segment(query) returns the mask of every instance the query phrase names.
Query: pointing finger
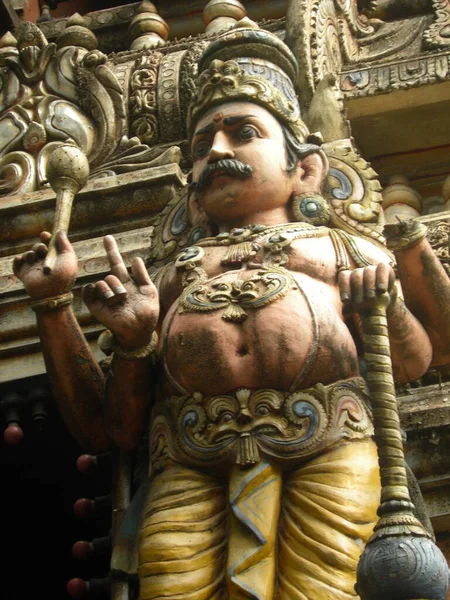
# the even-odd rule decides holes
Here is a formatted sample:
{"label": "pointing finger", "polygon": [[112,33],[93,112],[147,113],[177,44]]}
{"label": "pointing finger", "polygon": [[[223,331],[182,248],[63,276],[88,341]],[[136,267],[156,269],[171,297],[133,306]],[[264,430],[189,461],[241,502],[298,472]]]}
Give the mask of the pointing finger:
{"label": "pointing finger", "polygon": [[117,244],[113,236],[109,235],[104,238],[104,246],[107,254],[107,258],[109,263],[112,274],[118,278],[120,282],[125,283],[131,280],[121,255],[118,248]]}

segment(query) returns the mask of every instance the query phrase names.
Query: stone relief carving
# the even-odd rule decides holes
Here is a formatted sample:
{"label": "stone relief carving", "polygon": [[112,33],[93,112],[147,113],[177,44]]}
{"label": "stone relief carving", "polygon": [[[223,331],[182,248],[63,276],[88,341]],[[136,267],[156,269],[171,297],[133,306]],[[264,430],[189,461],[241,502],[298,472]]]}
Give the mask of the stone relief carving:
{"label": "stone relief carving", "polygon": [[[3,56],[3,67],[1,74],[4,92],[2,96],[0,126],[2,132],[0,146],[2,175],[10,182],[1,190],[8,195],[40,189],[45,183],[45,167],[50,151],[58,145],[70,139],[83,151],[93,165],[98,164],[114,151],[123,126],[124,114],[120,88],[114,75],[105,65],[106,57],[95,50],[89,51],[83,46],[49,44],[40,30],[32,23],[25,23],[19,32],[17,40],[9,53]],[[77,26],[71,29],[86,29]]]}
{"label": "stone relief carving", "polygon": [[450,4],[449,0],[432,0],[433,9],[435,14],[435,21],[427,30],[424,35],[424,39],[425,45],[429,48],[443,48],[450,46]]}
{"label": "stone relief carving", "polygon": [[[46,164],[54,148],[69,140],[77,145],[88,158],[91,169],[91,178],[107,174],[120,173],[162,164],[171,161],[179,162],[180,154],[177,149],[152,150],[134,138],[127,138],[128,126],[123,85],[127,80],[127,69],[119,68],[120,84],[105,54],[95,49],[96,41],[92,32],[88,30],[83,19],[76,14],[55,43],[48,43],[44,35],[36,25],[26,22],[19,31],[17,39],[9,33],[4,36],[0,50],[0,175],[2,179],[0,190],[2,196],[35,191],[46,186]],[[138,67],[131,75],[131,133],[140,135],[142,142],[156,142],[158,126],[155,114],[156,106],[156,66],[162,55],[155,54],[140,58]]]}
{"label": "stone relief carving", "polygon": [[138,137],[142,142],[155,144],[159,139],[159,135],[158,120],[156,114],[157,71],[163,56],[160,52],[153,52],[137,59],[134,65],[134,70],[131,75],[130,82],[130,96],[129,100],[130,120],[130,129],[132,133]]}
{"label": "stone relief carving", "polygon": [[347,119],[343,101],[344,96],[340,88],[338,76],[327,74],[318,85],[305,118],[309,131],[318,131],[325,142],[323,148],[328,157],[330,168],[325,193],[331,209],[330,214],[333,225],[350,233],[354,233],[381,243],[385,243],[381,233],[383,225],[381,186],[377,174],[359,153],[351,134],[351,126]]}
{"label": "stone relief carving", "polygon": [[355,70],[341,73],[341,88],[347,97],[353,97],[373,95],[394,90],[405,89],[438,82],[450,79],[450,54],[442,54],[426,56],[413,60],[404,60],[396,63]]}
{"label": "stone relief carving", "polygon": [[[303,106],[308,106],[317,85],[327,73],[338,73],[355,64],[365,63],[387,58],[403,58],[419,54],[421,50],[422,38],[430,19],[422,3],[418,6],[412,4],[402,11],[403,18],[391,21],[373,17],[373,15],[389,18],[391,14],[375,2],[360,4],[353,0],[297,0],[291,3],[288,11],[286,35],[288,43],[293,50],[300,63],[300,74],[298,85],[302,92],[301,102]],[[443,3],[448,7],[448,1],[435,1],[434,7],[440,6],[438,18],[439,30],[445,31]],[[436,27],[432,26],[425,35],[428,40],[435,35]]]}
{"label": "stone relief carving", "polygon": [[448,276],[450,276],[450,256],[449,251],[450,229],[450,224],[446,221],[435,221],[427,224],[428,229],[427,233],[427,237],[433,250],[443,266]]}

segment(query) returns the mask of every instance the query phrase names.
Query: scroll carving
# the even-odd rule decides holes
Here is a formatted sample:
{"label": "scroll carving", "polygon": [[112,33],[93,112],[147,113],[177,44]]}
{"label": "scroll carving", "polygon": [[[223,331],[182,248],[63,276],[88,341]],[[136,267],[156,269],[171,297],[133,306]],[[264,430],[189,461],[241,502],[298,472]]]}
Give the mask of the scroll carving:
{"label": "scroll carving", "polygon": [[425,45],[429,48],[446,48],[450,47],[450,0],[432,0],[433,7],[435,15],[435,21],[427,30],[424,35],[424,39]]}
{"label": "scroll carving", "polygon": [[78,85],[78,99],[81,107],[92,116],[96,125],[96,143],[89,157],[92,164],[97,165],[111,155],[120,139],[125,121],[125,112],[123,102],[123,92],[115,76],[106,64],[107,56],[97,50],[93,50],[85,55],[75,69],[76,80]]}
{"label": "scroll carving", "polygon": [[362,18],[357,9],[357,3],[352,0],[315,0],[311,2],[307,0],[296,0],[290,4],[287,16],[287,41],[299,61],[300,73],[297,87],[303,91],[302,104],[308,105],[316,86],[326,73],[336,73],[342,70],[345,55],[352,56],[357,51],[356,39],[366,37],[374,32],[374,27],[366,18]]}
{"label": "scroll carving", "polygon": [[328,192],[327,196],[331,206],[332,221],[335,226],[350,233],[369,238],[374,241],[384,244],[384,238],[381,234],[383,223],[381,186],[379,182],[377,173],[371,168],[370,164],[361,157],[353,146],[351,139],[324,144],[324,149],[327,154],[330,165],[328,180]]}
{"label": "scroll carving", "polygon": [[49,44],[40,30],[33,23],[25,23],[19,31],[17,41],[9,34],[8,41],[11,45],[2,51],[3,68],[0,73],[3,85],[0,100],[2,138],[0,142],[0,170],[3,181],[0,190],[1,196],[34,191],[46,185],[45,178],[46,164],[51,150],[70,139],[80,148],[94,167],[99,165],[113,155],[120,140],[126,123],[122,90],[115,76],[106,64],[107,56],[96,50],[88,51],[83,46],[66,45],[63,40],[58,51],[56,44]]}
{"label": "scroll carving", "polygon": [[367,237],[372,241],[384,243],[384,239],[381,234],[383,223],[381,187],[377,174],[360,155],[351,136],[351,129],[343,103],[343,94],[340,88],[338,78],[330,73],[318,84],[306,116],[307,125],[311,131],[320,133],[325,142],[323,148],[329,160],[330,167],[325,194],[331,209],[331,218],[333,225],[352,234]]}
{"label": "scroll carving", "polygon": [[[299,62],[300,70],[298,88],[302,90],[302,106],[308,106],[317,85],[328,73],[338,73],[353,64],[372,62],[386,57],[407,56],[407,48],[422,37],[428,17],[421,12],[403,20],[385,21],[368,17],[376,7],[376,3],[359,3],[355,0],[315,0],[311,2],[304,0],[297,0],[291,3],[287,17],[287,40]],[[448,4],[448,0],[435,0],[435,4]],[[441,7],[441,27],[445,27],[443,21],[443,8]]]}
{"label": "scroll carving", "polygon": [[450,223],[446,221],[437,221],[426,224],[428,228],[427,237],[434,252],[443,266],[448,276],[450,276],[450,255],[449,251],[450,229]]}

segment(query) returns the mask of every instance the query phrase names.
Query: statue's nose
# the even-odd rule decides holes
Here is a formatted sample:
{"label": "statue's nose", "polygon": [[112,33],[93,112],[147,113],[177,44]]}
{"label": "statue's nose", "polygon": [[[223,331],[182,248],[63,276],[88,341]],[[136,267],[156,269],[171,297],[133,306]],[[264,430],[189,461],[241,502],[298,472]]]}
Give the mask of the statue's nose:
{"label": "statue's nose", "polygon": [[218,160],[225,159],[232,159],[235,155],[230,143],[230,141],[228,137],[224,131],[219,131],[215,134],[209,154],[209,162],[214,162]]}
{"label": "statue's nose", "polygon": [[252,420],[252,416],[250,413],[248,409],[244,408],[240,410],[236,420],[239,424],[243,425],[247,424]]}

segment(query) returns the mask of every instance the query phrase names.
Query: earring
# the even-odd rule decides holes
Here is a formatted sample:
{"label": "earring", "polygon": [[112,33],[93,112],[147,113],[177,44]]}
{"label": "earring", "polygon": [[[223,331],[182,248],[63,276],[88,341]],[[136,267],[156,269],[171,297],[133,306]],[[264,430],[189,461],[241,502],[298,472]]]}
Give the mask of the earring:
{"label": "earring", "polygon": [[325,226],[329,224],[330,218],[330,209],[326,199],[318,194],[302,193],[295,197],[292,202],[292,207],[294,215],[296,221],[305,222],[318,226]]}

